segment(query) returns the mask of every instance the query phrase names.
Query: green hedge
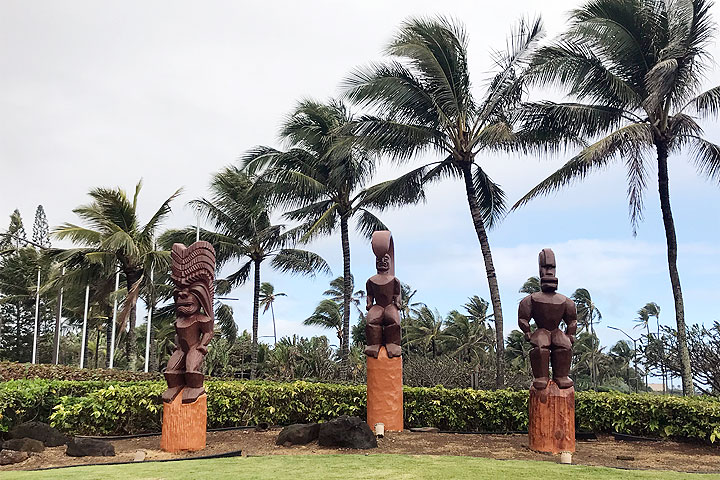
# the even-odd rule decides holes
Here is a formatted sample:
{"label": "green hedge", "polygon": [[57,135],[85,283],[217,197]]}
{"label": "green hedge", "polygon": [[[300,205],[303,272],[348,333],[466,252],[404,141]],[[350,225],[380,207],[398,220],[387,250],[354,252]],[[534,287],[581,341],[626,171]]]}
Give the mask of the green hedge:
{"label": "green hedge", "polygon": [[80,381],[134,381],[163,380],[163,374],[156,372],[145,373],[114,369],[93,369],[85,368],[81,369],[77,367],[64,365],[36,364],[0,361],[0,381],[27,379],[65,380]]}
{"label": "green hedge", "polygon": [[[57,427],[69,433],[84,434],[124,434],[160,431],[162,406],[160,395],[166,386],[161,382],[145,382],[114,384],[95,382],[12,381],[0,385],[0,429],[7,429],[8,424],[33,418],[52,422]],[[365,417],[365,386],[310,383],[306,382],[281,383],[254,381],[207,381],[209,428],[252,425],[262,422],[279,425],[324,421],[344,414]],[[578,429],[606,433],[617,432],[643,436],[666,437],[706,442],[720,441],[720,401],[699,397],[685,398],[646,394],[630,394],[595,392],[577,392],[576,397],[576,416]],[[405,426],[435,426],[444,430],[496,432],[527,430],[527,392],[506,390],[494,391],[459,389],[404,387]]]}

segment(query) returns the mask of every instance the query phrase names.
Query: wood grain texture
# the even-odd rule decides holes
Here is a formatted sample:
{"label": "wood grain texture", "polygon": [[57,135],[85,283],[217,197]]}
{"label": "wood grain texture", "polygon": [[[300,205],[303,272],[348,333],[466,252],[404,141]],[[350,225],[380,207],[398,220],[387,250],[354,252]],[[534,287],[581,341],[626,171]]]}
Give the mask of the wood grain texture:
{"label": "wood grain texture", "polygon": [[383,423],[385,431],[403,431],[403,406],[402,357],[388,358],[384,345],[379,352],[378,358],[367,356],[367,423],[373,431],[375,423]]}
{"label": "wood grain texture", "polygon": [[551,380],[545,389],[538,390],[531,386],[530,390],[529,409],[529,445],[532,450],[546,453],[575,452],[575,411],[574,388],[561,389]]}
{"label": "wood grain texture", "polygon": [[172,402],[163,404],[163,418],[161,442],[161,450],[168,452],[175,453],[183,451],[195,451],[204,449],[206,445],[207,411],[207,395],[203,394],[193,403],[182,404],[182,391]]}

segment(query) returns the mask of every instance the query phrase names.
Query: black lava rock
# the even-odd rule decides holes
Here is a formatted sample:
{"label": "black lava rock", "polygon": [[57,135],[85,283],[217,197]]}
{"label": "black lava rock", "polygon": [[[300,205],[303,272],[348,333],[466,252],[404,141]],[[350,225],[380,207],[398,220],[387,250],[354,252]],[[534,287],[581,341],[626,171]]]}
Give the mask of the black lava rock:
{"label": "black lava rock", "polygon": [[29,438],[41,441],[47,447],[54,447],[63,445],[67,443],[68,438],[56,429],[45,423],[32,421],[23,423],[13,428],[9,433],[10,438],[15,439]]}
{"label": "black lava rock", "polygon": [[24,452],[12,450],[2,450],[0,453],[0,465],[7,465],[19,463],[28,459],[29,455],[27,452]]}
{"label": "black lava rock", "polygon": [[285,427],[278,436],[276,442],[277,445],[303,445],[308,443],[317,439],[320,431],[320,425],[316,423],[312,423],[308,424],[295,424]]}
{"label": "black lava rock", "polygon": [[41,441],[29,438],[15,438],[3,442],[2,447],[3,449],[10,450],[26,452],[32,452],[39,453],[45,451],[45,446]]}
{"label": "black lava rock", "polygon": [[358,417],[342,416],[338,418],[325,423],[320,424],[318,440],[319,445],[324,446],[363,449],[377,448],[377,440],[369,425]]}
{"label": "black lava rock", "polygon": [[115,456],[115,450],[113,445],[109,441],[86,438],[73,438],[68,444],[66,452],[66,455],[75,457],[90,456]]}

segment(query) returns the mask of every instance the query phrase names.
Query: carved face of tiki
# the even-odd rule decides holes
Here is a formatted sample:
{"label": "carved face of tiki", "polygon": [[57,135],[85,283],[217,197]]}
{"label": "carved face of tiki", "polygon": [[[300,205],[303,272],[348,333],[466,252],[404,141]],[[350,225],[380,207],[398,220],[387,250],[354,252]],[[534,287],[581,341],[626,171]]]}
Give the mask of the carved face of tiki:
{"label": "carved face of tiki", "polygon": [[389,272],[391,259],[389,254],[385,254],[376,258],[376,266],[377,272],[383,274]]}
{"label": "carved face of tiki", "polygon": [[556,276],[556,263],[554,253],[551,249],[547,248],[541,251],[539,255],[539,271],[541,290],[545,292],[553,292],[557,290],[558,284],[558,280]]}
{"label": "carved face of tiki", "polygon": [[187,317],[196,314],[200,311],[200,303],[198,297],[191,291],[189,287],[182,287],[180,288],[175,288],[174,295],[177,315]]}

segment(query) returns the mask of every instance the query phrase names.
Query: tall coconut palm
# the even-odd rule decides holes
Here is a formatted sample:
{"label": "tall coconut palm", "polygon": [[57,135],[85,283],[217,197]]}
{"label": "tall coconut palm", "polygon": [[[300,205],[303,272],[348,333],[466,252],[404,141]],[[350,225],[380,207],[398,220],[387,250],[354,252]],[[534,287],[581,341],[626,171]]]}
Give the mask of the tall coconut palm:
{"label": "tall coconut palm", "polygon": [[[341,276],[334,279],[330,282],[330,286],[327,290],[323,292],[323,295],[327,296],[332,300],[340,303],[341,305],[344,300],[344,277]],[[351,303],[361,315],[365,313],[363,302],[366,294],[364,290],[357,290],[352,293],[351,299]],[[354,278],[351,274],[351,291],[354,291]]]}
{"label": "tall coconut palm", "polygon": [[519,200],[513,209],[539,195],[548,194],[614,162],[622,162],[627,170],[629,213],[634,232],[643,215],[643,197],[652,171],[657,167],[659,198],[666,238],[669,273],[673,291],[684,394],[694,393],[687,342],[683,298],[677,264],[677,241],[669,194],[668,160],[670,155],[686,151],[685,157],[694,163],[700,175],[716,181],[720,180],[720,146],[705,139],[697,119],[716,115],[720,110],[720,86],[700,93],[701,82],[710,57],[709,50],[715,28],[710,15],[711,2],[707,0],[591,0],[572,12],[569,27],[554,43],[539,50],[534,60],[532,80],[542,85],[560,85],[567,88],[571,98],[569,103],[543,102],[527,105],[527,130],[542,131],[547,138],[562,139],[589,137],[597,139]]}
{"label": "tall coconut palm", "polygon": [[503,320],[498,284],[487,232],[505,212],[505,195],[499,185],[492,180],[478,162],[477,157],[485,152],[503,151],[518,140],[513,133],[513,107],[519,103],[523,90],[520,75],[542,32],[541,21],[522,22],[510,38],[508,52],[494,56],[499,70],[480,99],[476,99],[472,92],[467,53],[467,38],[461,24],[442,18],[429,19],[417,18],[406,21],[386,48],[386,54],[395,58],[357,70],[345,81],[346,95],[358,104],[371,107],[376,114],[362,117],[356,132],[368,146],[391,156],[398,161],[406,161],[427,150],[435,150],[442,159],[415,169],[393,181],[387,182],[372,194],[387,202],[424,199],[424,189],[427,184],[447,178],[461,179],[464,183],[469,209],[484,260],[496,330],[496,387],[504,385]]}
{"label": "tall coconut palm", "polygon": [[91,261],[117,261],[126,279],[128,293],[123,313],[120,317],[120,331],[129,319],[130,329],[127,337],[128,353],[128,369],[136,370],[137,350],[135,329],[136,323],[136,305],[141,285],[144,278],[145,266],[151,262],[167,267],[169,263],[169,253],[155,250],[154,241],[156,231],[171,210],[170,204],[180,193],[180,188],[163,202],[147,223],[141,225],[138,213],[138,199],[142,186],[142,181],[138,181],[131,200],[123,189],[95,188],[89,192],[92,202],[72,210],[89,226],[85,227],[69,223],[65,223],[53,231],[54,237],[61,239],[69,239],[83,247],[67,250],[67,256],[82,253]]}
{"label": "tall coconut palm", "polygon": [[593,389],[597,389],[597,380],[595,360],[595,352],[598,351],[599,345],[594,330],[594,323],[598,322],[602,319],[602,315],[595,305],[588,290],[583,288],[579,288],[572,294],[571,299],[575,302],[577,310],[577,321],[581,328],[589,332],[589,340],[591,343],[589,350],[590,354],[590,363],[591,381]]}
{"label": "tall coconut palm", "polygon": [[[292,248],[293,236],[284,231],[284,226],[271,223],[269,206],[264,199],[256,196],[258,186],[254,178],[234,166],[229,166],[213,175],[210,186],[211,197],[190,202],[212,225],[214,231],[201,229],[200,234],[202,239],[210,242],[215,248],[218,269],[231,261],[241,261],[240,268],[223,279],[216,280],[216,290],[219,295],[223,295],[248,281],[252,270],[254,283],[253,290],[252,352],[251,378],[255,378],[257,368],[259,312],[261,287],[261,264],[270,258],[270,267],[282,272],[313,276],[317,273],[330,273],[327,263],[318,255],[310,251]],[[184,229],[165,232],[158,241],[167,248],[175,242],[192,243],[195,239],[196,227],[190,226]]]}
{"label": "tall coconut palm", "polygon": [[375,159],[365,150],[352,140],[351,126],[354,120],[342,102],[332,101],[326,104],[311,100],[304,100],[296,108],[284,124],[281,132],[282,138],[291,146],[286,152],[267,147],[258,147],[245,154],[244,164],[249,174],[262,172],[262,178],[273,183],[275,187],[271,192],[272,197],[281,204],[294,209],[284,215],[289,219],[305,222],[298,229],[304,242],[321,235],[328,235],[340,229],[343,260],[343,339],[341,353],[344,370],[349,368],[348,360],[350,327],[350,309],[353,285],[350,264],[350,249],[349,226],[351,219],[355,219],[357,230],[369,238],[374,231],[388,229],[369,209],[387,207],[391,203],[378,201],[368,195],[367,188],[375,170]]}
{"label": "tall coconut palm", "polygon": [[279,297],[288,296],[284,293],[280,292],[275,292],[274,287],[270,282],[263,282],[260,287],[259,306],[263,308],[263,313],[266,313],[268,309],[270,309],[273,322],[273,329],[274,345],[277,345],[277,335],[274,311],[274,302]]}
{"label": "tall coconut palm", "polygon": [[[657,329],[657,333],[656,342],[661,342],[660,337],[660,326],[659,321],[660,307],[654,302],[649,302],[638,311],[635,321],[637,323],[636,327],[645,328],[646,332],[645,371],[646,375],[645,382],[647,386],[648,381],[649,363],[648,359],[653,339],[651,338],[650,327],[650,318],[653,317],[656,319]],[[666,385],[666,381],[664,373],[664,362],[660,361],[663,380],[663,393],[665,393]],[[664,348],[662,348],[663,352],[664,354]]]}

